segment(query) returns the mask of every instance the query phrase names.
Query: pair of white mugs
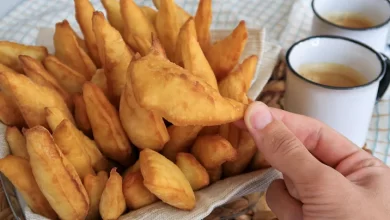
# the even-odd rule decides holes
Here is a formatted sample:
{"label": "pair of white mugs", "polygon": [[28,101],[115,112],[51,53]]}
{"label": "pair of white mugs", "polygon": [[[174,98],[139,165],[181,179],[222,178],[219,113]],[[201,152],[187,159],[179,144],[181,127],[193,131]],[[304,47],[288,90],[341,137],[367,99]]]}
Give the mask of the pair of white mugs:
{"label": "pair of white mugs", "polygon": [[[385,49],[390,26],[390,0],[312,0],[312,7],[314,14],[312,28],[312,37],[304,39],[292,45],[286,54],[286,60],[288,67],[284,105],[286,110],[318,119],[331,127],[349,139],[359,147],[363,147],[365,144],[372,115],[376,100],[390,97],[389,87],[390,81],[390,62],[382,53]],[[364,75],[368,82],[362,85],[341,88],[324,85],[310,81],[299,74],[298,69],[301,65],[307,63],[337,63],[353,68]],[[354,29],[340,26],[325,19],[325,15],[333,12],[348,12],[359,13],[371,19],[376,25],[368,28]]]}

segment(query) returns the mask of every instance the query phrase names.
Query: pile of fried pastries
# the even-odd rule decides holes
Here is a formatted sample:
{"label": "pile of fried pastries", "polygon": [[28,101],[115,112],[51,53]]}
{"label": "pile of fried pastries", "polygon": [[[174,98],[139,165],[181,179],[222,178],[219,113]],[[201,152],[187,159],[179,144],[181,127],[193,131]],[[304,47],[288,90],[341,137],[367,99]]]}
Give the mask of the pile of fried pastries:
{"label": "pile of fried pastries", "polygon": [[75,0],[75,16],[83,37],[78,36],[66,20],[56,23],[54,38],[55,53],[50,55],[45,47],[0,41],[0,121],[8,126],[5,134],[11,154],[0,160],[0,170],[15,186],[33,212],[51,219],[116,219],[124,213],[161,201],[182,210],[192,210],[196,203],[195,191],[202,189],[219,180],[269,166],[257,149],[249,133],[236,127],[233,122],[242,119],[246,108],[251,101],[246,94],[251,84],[258,60],[256,54],[239,61],[248,37],[245,21],[241,21],[228,37],[216,42],[210,41],[210,27],[212,20],[211,0],[200,0],[196,14],[191,16],[172,0],[152,0],[157,10],[136,4],[133,0],[102,0],[107,17],[102,12],[96,11],[89,0]]}

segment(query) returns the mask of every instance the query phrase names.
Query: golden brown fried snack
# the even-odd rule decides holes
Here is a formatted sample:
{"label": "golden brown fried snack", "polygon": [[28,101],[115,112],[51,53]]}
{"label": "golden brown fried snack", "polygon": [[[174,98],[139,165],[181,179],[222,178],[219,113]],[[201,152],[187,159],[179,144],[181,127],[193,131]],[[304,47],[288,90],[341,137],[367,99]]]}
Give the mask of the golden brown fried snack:
{"label": "golden brown fried snack", "polygon": [[176,155],[180,152],[188,152],[190,148],[194,142],[199,132],[202,128],[201,126],[177,126],[173,125],[168,127],[168,132],[170,139],[165,145],[162,151],[162,153],[165,157],[174,162],[176,161]]}
{"label": "golden brown fried snack", "polygon": [[33,174],[37,183],[43,194],[47,199],[50,205],[55,211],[61,219],[84,219],[88,213],[89,205],[89,198],[75,169],[65,156],[62,153],[54,141],[48,130],[41,126],[36,126],[25,131],[24,133],[27,143],[27,148],[30,158],[30,162]]}
{"label": "golden brown fried snack", "polygon": [[211,43],[210,30],[211,25],[212,21],[212,0],[200,0],[198,6],[195,16],[195,23],[198,42],[199,42],[200,46],[205,53],[209,47]]}
{"label": "golden brown fried snack", "polygon": [[88,214],[86,218],[88,220],[92,220],[99,219],[100,215],[99,210],[99,206],[102,194],[107,182],[108,178],[108,174],[104,171],[100,171],[96,176],[91,174],[88,174],[88,175],[84,177],[83,183],[89,197],[90,203]]}
{"label": "golden brown fried snack", "polygon": [[148,41],[150,46],[152,41],[151,36],[152,33],[156,34],[156,30],[154,26],[145,14],[137,4],[132,0],[120,0],[121,12],[122,17],[124,22],[124,39],[131,47],[137,51],[140,51],[139,45],[135,41],[133,36],[136,35],[140,38]]}
{"label": "golden brown fried snack", "polygon": [[126,176],[128,173],[132,173],[135,172],[140,171],[140,163],[138,159],[133,165],[126,169],[122,176]]}
{"label": "golden brown fried snack", "polygon": [[[177,18],[177,23],[179,24],[179,28],[180,27],[192,16],[182,8],[176,4],[174,4],[176,8]],[[160,9],[162,0],[153,0],[153,2],[155,6],[159,11]]]}
{"label": "golden brown fried snack", "polygon": [[84,75],[87,80],[90,80],[95,73],[96,67],[94,63],[88,55],[81,47],[78,43],[76,37],[67,20],[62,21],[56,24],[54,38],[55,56],[61,61],[76,71]]}
{"label": "golden brown fried snack", "polygon": [[55,91],[63,98],[67,105],[72,111],[73,107],[73,102],[70,95],[60,84],[53,75],[47,72],[41,62],[31,57],[24,55],[22,55],[18,57],[23,68],[25,74],[34,82],[39,85],[47,87],[54,90]]}
{"label": "golden brown fried snack", "polygon": [[227,140],[218,135],[214,135],[212,136],[201,136],[197,138],[192,148],[191,152],[201,163],[206,169],[214,169],[218,167],[227,161],[234,161],[237,157],[237,152]]}
{"label": "golden brown fried snack", "polygon": [[228,98],[232,99],[245,104],[248,104],[248,98],[246,94],[247,92],[247,86],[241,66],[237,66],[239,67],[233,71],[218,83],[219,91],[222,96]]}
{"label": "golden brown fried snack", "polygon": [[214,183],[221,179],[222,177],[223,170],[222,167],[223,166],[219,166],[219,167],[211,169],[206,169],[209,176],[210,182],[210,184]]}
{"label": "golden brown fried snack", "polygon": [[5,41],[0,41],[0,63],[22,74],[23,70],[19,62],[19,58],[17,58],[21,55],[27,55],[36,59],[40,61],[42,61],[48,54],[47,48],[42,46],[34,46],[21,44],[13,42]]}
{"label": "golden brown fried snack", "polygon": [[180,29],[176,44],[174,62],[175,63],[180,66],[184,68],[182,51],[186,51],[182,49],[182,45],[184,44],[188,44],[190,42],[186,42],[189,40],[190,36],[193,36],[196,40],[196,33],[195,24],[193,18],[191,17],[186,21]]}
{"label": "golden brown fried snack", "polygon": [[[139,106],[134,97],[131,83],[128,81],[122,94],[121,99],[119,113],[120,118],[123,127],[131,141],[134,145],[141,149],[148,148],[158,151],[162,149],[167,141],[169,140],[169,135],[162,117],[158,115],[151,111],[145,109]],[[129,71],[130,73],[132,70],[132,64],[130,64]]]}
{"label": "golden brown fried snack", "polygon": [[35,180],[28,160],[17,156],[9,155],[4,158],[0,159],[0,170],[12,183],[15,187],[21,194],[24,199],[33,212],[51,219],[57,219],[57,215],[51,207],[47,200],[42,193]]}
{"label": "golden brown fried snack", "polygon": [[[12,69],[9,67],[1,63],[0,64],[0,72],[11,72],[16,74],[20,73],[18,72],[13,69]],[[20,66],[21,70],[22,70],[22,69]],[[19,63],[18,65],[20,65]]]}
{"label": "golden brown fried snack", "polygon": [[59,109],[55,107],[48,107],[44,108],[46,120],[48,124],[51,131],[53,132],[60,123],[65,119],[67,119],[66,115]]}
{"label": "golden brown fried snack", "polygon": [[236,121],[243,117],[246,106],[233,100],[223,98],[218,91],[213,88],[198,77],[194,76],[189,72],[161,57],[156,51],[152,51],[150,54],[135,61],[134,62],[133,70],[130,75],[134,94],[137,102],[142,107],[153,111],[175,125],[179,126],[196,125],[208,126],[221,124]]}
{"label": "golden brown fried snack", "polygon": [[257,170],[263,168],[268,168],[272,166],[265,160],[265,159],[263,154],[258,150],[257,150],[250,163],[250,166],[249,166],[251,170]]}
{"label": "golden brown fried snack", "polygon": [[132,210],[135,209],[141,208],[145,206],[149,205],[159,200],[158,199],[158,198],[148,190],[145,186],[143,182],[144,180],[141,171],[137,171],[133,172],[130,172],[125,175],[123,179],[123,192],[126,202],[127,207]]}
{"label": "golden brown fried snack", "polygon": [[245,23],[244,21],[241,21],[237,27],[233,31],[230,35],[223,39],[213,44],[205,53],[206,56],[215,74],[218,81],[222,79],[236,66],[243,51],[247,42],[248,34]]}
{"label": "golden brown fried snack", "polygon": [[94,75],[93,76],[91,80],[91,82],[98,86],[104,93],[108,98],[108,96],[107,79],[105,73],[104,74],[104,69],[98,69]]}
{"label": "golden brown fried snack", "polygon": [[202,50],[197,40],[194,32],[189,29],[189,27],[183,26],[181,30],[183,35],[181,46],[181,55],[183,63],[183,67],[188,70],[194,75],[199,77],[202,79],[212,87],[218,91],[218,86],[217,81],[215,75]]}
{"label": "golden brown fried snack", "polygon": [[113,168],[110,173],[110,176],[107,181],[104,189],[101,196],[99,207],[100,214],[103,219],[116,219],[124,212],[126,208],[126,204],[124,195],[122,189],[122,177],[117,173],[116,168]]}
{"label": "golden brown fried snack", "polygon": [[221,126],[206,126],[208,127],[203,127],[201,131],[200,131],[198,135],[200,136],[209,135],[215,135],[219,133],[219,127]]}
{"label": "golden brown fried snack", "polygon": [[26,122],[29,127],[33,127],[37,125],[42,125],[47,127],[45,112],[45,107],[55,107],[61,110],[65,114],[66,118],[74,122],[73,117],[70,112],[62,97],[56,92],[49,88],[41,86],[37,84],[30,80],[27,76],[20,74],[15,74],[7,72],[2,72],[0,75],[0,85],[1,89],[6,91],[8,95],[9,93],[19,108]]}
{"label": "golden brown fried snack", "polygon": [[208,185],[209,185],[209,176],[206,170],[196,159],[192,154],[186,153],[178,153],[176,159],[176,164],[181,170],[191,185],[192,189],[195,191],[200,189]]}
{"label": "golden brown fried snack", "polygon": [[127,69],[132,58],[132,56],[127,48],[126,44],[123,40],[121,34],[107,22],[102,12],[94,12],[93,17],[93,29],[95,33],[97,43],[99,52],[104,70],[105,75],[107,79],[107,84],[108,92],[114,105],[118,106],[121,94],[126,82],[126,75]]}
{"label": "golden brown fried snack", "polygon": [[178,23],[176,6],[173,0],[167,0],[161,2],[156,18],[156,30],[159,38],[166,52],[167,56],[170,60],[175,60],[175,49],[179,32],[181,25]]}
{"label": "golden brown fried snack", "polygon": [[154,25],[156,20],[157,15],[157,11],[156,10],[151,8],[147,6],[141,6],[140,8],[145,15],[148,19],[150,22],[150,23]]}
{"label": "golden brown fried snack", "polygon": [[11,151],[12,155],[16,156],[29,160],[29,157],[26,146],[26,140],[24,136],[22,134],[17,127],[7,127],[5,134],[5,138],[8,144]]}
{"label": "golden brown fried snack", "polygon": [[9,126],[12,126],[23,127],[25,124],[22,114],[19,109],[15,102],[11,96],[6,94],[4,91],[0,91],[0,121],[5,124]]}
{"label": "golden brown fried snack", "polygon": [[56,127],[53,133],[53,137],[55,142],[61,151],[64,155],[74,167],[81,179],[83,179],[86,175],[90,174],[95,175],[90,159],[84,146],[83,147],[84,142],[79,136],[77,129],[69,120],[65,119]]}
{"label": "golden brown fried snack", "polygon": [[97,46],[97,42],[93,28],[92,21],[92,17],[95,10],[92,4],[89,0],[74,0],[75,6],[76,19],[85,38],[86,45],[88,49],[88,53],[98,68],[101,67],[101,60],[100,60]]}
{"label": "golden brown fried snack", "polygon": [[115,108],[108,100],[103,93],[100,88],[92,83],[88,82],[84,84],[83,91],[83,96],[86,106],[88,118],[89,118],[95,140],[104,154],[108,157],[119,162],[124,165],[128,165],[132,163],[131,158],[132,150],[129,142],[120,122],[117,110]]}
{"label": "golden brown fried snack", "polygon": [[243,73],[247,89],[248,91],[249,89],[255,73],[258,61],[258,56],[254,55],[251,56],[247,57],[242,63],[240,66],[241,66],[242,72]]}
{"label": "golden brown fried snack", "polygon": [[123,34],[124,24],[120,10],[120,4],[118,0],[101,0],[102,3],[105,9],[107,14],[107,18],[110,24],[117,30],[122,34]]}
{"label": "golden brown fried snack", "polygon": [[78,94],[73,96],[73,100],[75,105],[75,109],[74,114],[75,122],[78,128],[86,134],[91,134],[92,130],[91,126],[86,110],[86,106],[82,95],[78,95]]}
{"label": "golden brown fried snack", "polygon": [[[223,167],[223,173],[225,177],[228,177],[238,175],[244,171],[248,166],[251,161],[257,150],[256,144],[255,143],[251,135],[246,131],[240,131],[240,135],[238,144],[236,148],[237,152],[237,159],[233,161],[230,161],[226,162],[222,165]],[[235,125],[230,125],[233,126]]]}
{"label": "golden brown fried snack", "polygon": [[43,63],[45,67],[58,82],[68,93],[72,94],[81,93],[83,84],[86,80],[85,76],[82,74],[72,69],[68,66],[61,62],[57,57],[50,55],[43,60]]}
{"label": "golden brown fried snack", "polygon": [[180,209],[187,210],[192,210],[195,206],[196,201],[195,196],[190,184],[186,178],[181,170],[172,162],[160,154],[152,150],[149,149],[145,149],[140,152],[140,167],[142,175],[144,179],[144,186],[160,199],[164,202],[170,205]]}

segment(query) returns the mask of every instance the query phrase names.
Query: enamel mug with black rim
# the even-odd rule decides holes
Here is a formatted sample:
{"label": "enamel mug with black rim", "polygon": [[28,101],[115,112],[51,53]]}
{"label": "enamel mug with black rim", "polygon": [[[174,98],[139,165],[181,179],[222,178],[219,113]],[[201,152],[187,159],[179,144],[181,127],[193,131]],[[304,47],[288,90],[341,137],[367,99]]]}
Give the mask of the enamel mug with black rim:
{"label": "enamel mug with black rim", "polygon": [[[316,36],[307,38],[300,41],[291,46],[286,54],[286,60],[288,67],[286,82],[286,90],[284,104],[287,111],[308,116],[320,120],[334,129],[349,139],[359,147],[364,147],[374,106],[377,99],[381,98],[388,88],[390,80],[390,67],[388,59],[367,45],[357,41],[347,38],[327,35],[329,36]],[[350,67],[362,74],[367,81],[363,84],[351,87],[336,87],[320,84],[303,77],[298,71],[301,65],[311,63],[335,63]]]}
{"label": "enamel mug with black rim", "polygon": [[[387,42],[390,25],[390,0],[312,0],[312,10],[314,14],[312,24],[312,36],[323,35],[331,35],[347,37],[364,43],[373,48],[379,52],[384,52]],[[351,13],[363,16],[372,22],[372,26],[366,27],[346,27],[329,20],[329,15],[336,13]]]}

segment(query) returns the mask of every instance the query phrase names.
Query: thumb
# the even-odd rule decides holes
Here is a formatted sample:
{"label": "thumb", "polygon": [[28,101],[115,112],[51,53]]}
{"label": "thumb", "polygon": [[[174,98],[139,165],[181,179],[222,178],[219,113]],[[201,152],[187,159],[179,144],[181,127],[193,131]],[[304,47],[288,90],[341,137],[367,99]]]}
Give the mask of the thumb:
{"label": "thumb", "polygon": [[[245,123],[249,131],[253,137],[259,150],[263,153],[265,158],[270,164],[272,166],[289,177],[295,183],[315,183],[312,181],[321,181],[324,172],[330,172],[327,166],[323,164],[314,157],[294,134],[284,125],[282,121],[274,119],[268,106],[260,102],[255,102],[250,105],[247,110],[245,116]],[[304,121],[300,121],[299,123],[304,123]]]}

